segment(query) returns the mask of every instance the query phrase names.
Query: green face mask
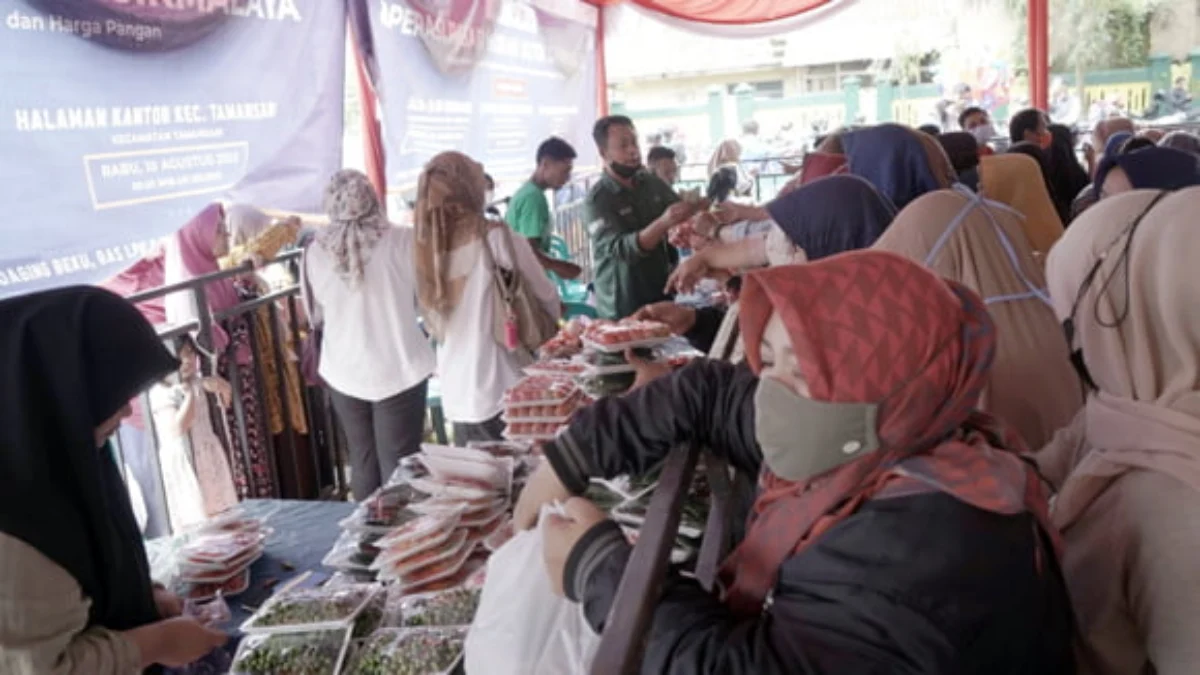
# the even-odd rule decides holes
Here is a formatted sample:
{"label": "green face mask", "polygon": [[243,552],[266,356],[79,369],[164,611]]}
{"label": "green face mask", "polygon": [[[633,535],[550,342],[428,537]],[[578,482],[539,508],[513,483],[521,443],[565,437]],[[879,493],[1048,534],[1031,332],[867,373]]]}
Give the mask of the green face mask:
{"label": "green face mask", "polygon": [[861,403],[836,403],[817,401],[799,395],[777,380],[766,377],[760,379],[755,396],[755,436],[762,450],[767,467],[778,477],[791,481],[803,481],[827,472],[877,449],[879,445],[876,426],[877,405]]}

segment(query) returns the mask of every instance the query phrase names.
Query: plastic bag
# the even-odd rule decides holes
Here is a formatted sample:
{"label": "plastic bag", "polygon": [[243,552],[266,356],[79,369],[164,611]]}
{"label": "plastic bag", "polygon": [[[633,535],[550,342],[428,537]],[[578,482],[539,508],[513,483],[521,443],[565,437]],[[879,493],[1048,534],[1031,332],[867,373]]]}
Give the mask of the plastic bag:
{"label": "plastic bag", "polygon": [[[466,672],[496,675],[587,675],[600,638],[586,622],[580,606],[553,593],[543,560],[543,533],[540,525],[537,529],[521,532],[495,551],[488,563],[486,580],[475,620],[468,632],[465,649]],[[541,523],[556,509],[548,506],[542,509]]]}

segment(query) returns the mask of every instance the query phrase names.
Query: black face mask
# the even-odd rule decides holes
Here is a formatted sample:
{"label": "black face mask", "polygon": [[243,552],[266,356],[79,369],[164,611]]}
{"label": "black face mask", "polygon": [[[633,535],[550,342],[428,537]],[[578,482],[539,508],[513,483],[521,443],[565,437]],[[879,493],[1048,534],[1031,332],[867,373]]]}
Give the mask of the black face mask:
{"label": "black face mask", "polygon": [[618,176],[626,180],[631,179],[642,169],[641,165],[629,165],[613,161],[610,165],[611,170]]}

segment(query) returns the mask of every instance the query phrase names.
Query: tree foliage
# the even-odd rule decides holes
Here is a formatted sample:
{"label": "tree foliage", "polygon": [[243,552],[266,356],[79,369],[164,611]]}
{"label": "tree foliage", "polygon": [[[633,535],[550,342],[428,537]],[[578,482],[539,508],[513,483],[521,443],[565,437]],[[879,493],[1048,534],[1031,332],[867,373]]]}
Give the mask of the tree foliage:
{"label": "tree foliage", "polygon": [[[1052,69],[1074,71],[1144,66],[1149,56],[1151,22],[1156,12],[1162,12],[1168,3],[1164,0],[1050,0],[1050,44]],[[1005,0],[1011,9],[1019,12],[1022,18],[1014,50],[1015,61],[1025,66],[1027,61],[1027,0]]]}

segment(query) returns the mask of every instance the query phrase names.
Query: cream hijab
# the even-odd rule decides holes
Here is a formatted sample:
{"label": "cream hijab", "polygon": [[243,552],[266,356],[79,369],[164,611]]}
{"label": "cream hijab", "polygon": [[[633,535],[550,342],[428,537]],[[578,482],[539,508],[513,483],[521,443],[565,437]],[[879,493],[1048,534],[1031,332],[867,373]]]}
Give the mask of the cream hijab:
{"label": "cream hijab", "polygon": [[1196,228],[1195,209],[1200,200],[1200,186],[1169,193],[1141,190],[1107,198],[1082,215],[1052,252],[1047,263],[1050,290],[1059,320],[1073,319],[1075,329],[1074,348],[1081,349],[1087,367],[1098,388],[1072,426],[1039,453],[1038,460],[1052,481],[1061,483],[1053,514],[1056,524],[1065,530],[1084,513],[1093,500],[1123,473],[1141,469],[1169,475],[1200,491],[1200,313],[1200,282],[1195,270],[1195,254],[1200,248],[1200,228]]}
{"label": "cream hijab", "polygon": [[1083,403],[1083,390],[1071,366],[1063,334],[1050,306],[1042,272],[1023,233],[1021,215],[1002,205],[986,201],[964,189],[938,191],[922,196],[901,211],[873,248],[894,252],[924,264],[945,277],[968,286],[984,299],[998,331],[997,353],[990,381],[981,398],[980,407],[1013,425],[1031,447],[1042,447],[1057,430],[1068,424]]}
{"label": "cream hijab", "polygon": [[1044,255],[1063,234],[1064,226],[1045,186],[1045,181],[1038,163],[1032,158],[1022,154],[1004,154],[982,157],[980,163],[980,179],[979,192],[985,198],[1007,205],[1024,216],[1023,230],[1034,251]]}

